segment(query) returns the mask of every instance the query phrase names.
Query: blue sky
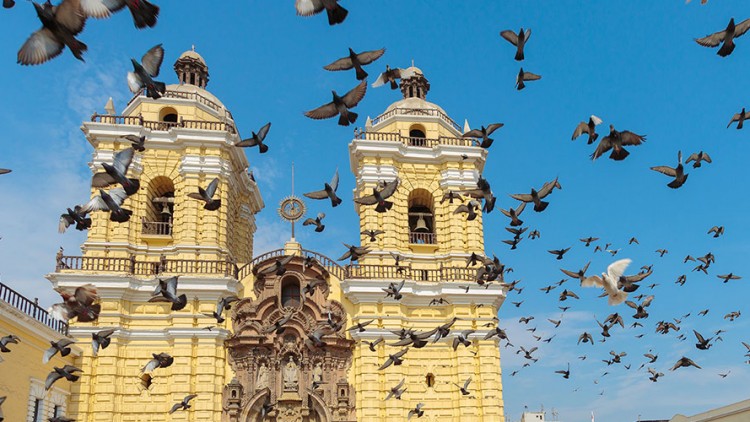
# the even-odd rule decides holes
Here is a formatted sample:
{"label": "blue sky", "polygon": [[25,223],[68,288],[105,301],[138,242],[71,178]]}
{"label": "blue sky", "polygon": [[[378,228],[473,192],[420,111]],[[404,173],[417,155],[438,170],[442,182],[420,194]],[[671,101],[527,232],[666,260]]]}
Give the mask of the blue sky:
{"label": "blue sky", "polygon": [[[409,1],[343,2],[351,13],[343,25],[328,27],[325,17],[295,17],[293,0],[268,2],[159,2],[163,12],[156,28],[136,32],[128,15],[120,13],[108,21],[90,21],[80,38],[89,45],[85,65],[67,53],[44,65],[28,69],[15,64],[17,48],[39,24],[30,4],[22,2],[0,14],[4,37],[0,47],[4,100],[0,104],[5,130],[0,146],[0,166],[15,170],[0,179],[0,272],[3,282],[48,305],[55,297],[43,275],[52,270],[58,245],[75,255],[84,237],[74,231],[57,235],[58,215],[67,207],[86,200],[91,149],[78,127],[111,96],[120,111],[130,97],[125,79],[130,57],[139,57],[154,44],[163,43],[167,52],[161,79],[176,82],[170,65],[193,44],[210,66],[209,89],[229,107],[245,136],[270,120],[269,154],[248,153],[267,206],[259,216],[256,253],[279,247],[288,236],[288,227],[279,220],[274,207],[290,191],[290,162],[295,161],[298,192],[318,189],[338,165],[342,178],[339,194],[348,199],[353,185],[346,148],[353,131],[330,121],[311,121],[301,114],[330,100],[330,89],[344,92],[356,85],[352,74],[323,71],[322,66],[346,54],[348,46],[358,51],[387,47],[386,55],[368,69],[373,78],[386,65],[407,67],[413,58],[433,86],[428,96],[460,124],[467,118],[473,127],[498,121],[506,124],[496,134],[485,171],[502,209],[517,203],[506,195],[524,192],[558,176],[564,189],[552,195],[549,208],[540,214],[527,210],[522,219],[543,235],[539,240],[524,240],[515,252],[500,242],[510,237],[503,229],[508,220],[496,212],[485,219],[486,249],[516,270],[510,275],[527,288],[518,296],[512,293],[499,315],[515,346],[538,345],[517,321],[520,316],[535,315],[532,323],[544,337],[557,333],[552,343],[540,345],[539,362],[522,370],[523,358],[502,348],[506,413],[516,421],[525,407],[556,409],[562,421],[588,420],[593,410],[598,420],[624,421],[689,414],[745,399],[750,371],[740,341],[750,341],[748,314],[731,323],[721,318],[730,311],[747,310],[748,280],[742,257],[749,255],[745,160],[750,150],[747,130],[725,129],[730,117],[747,104],[750,37],[739,38],[734,54],[724,59],[692,40],[724,28],[731,16],[742,21],[750,16],[748,2],[730,0],[685,4],[682,0],[461,2]],[[557,289],[547,296],[538,289],[561,279],[560,267],[576,270],[592,259],[590,273],[603,272],[612,259],[576,241],[589,235],[622,249],[616,258],[633,258],[632,272],[642,265],[654,264],[655,299],[643,329],[612,329],[612,339],[594,346],[575,346],[578,335],[585,330],[600,338],[595,320],[618,310],[630,324],[630,307],[609,308],[596,291],[566,284],[580,295],[555,331],[545,318],[559,319]],[[587,159],[594,148],[569,138],[576,124],[594,114],[618,128],[648,135],[646,144],[630,149],[631,156],[623,162]],[[306,247],[335,257],[342,253],[340,241],[357,242],[359,229],[352,205],[333,208],[310,202],[310,213],[327,212],[327,229],[321,234],[300,228],[298,237]],[[705,149],[715,162],[690,171],[689,181],[676,192],[666,187],[669,178],[649,170],[650,165],[673,165],[679,149],[685,155]],[[519,64],[513,60],[514,48],[498,36],[499,30],[532,28],[523,68],[544,77],[518,93],[513,87]],[[363,118],[380,114],[401,93],[372,88],[356,110]],[[692,329],[705,333],[724,328],[723,340],[708,351],[695,350]],[[711,251],[717,256],[708,276],[690,271],[694,265],[681,263],[685,255],[699,256]],[[660,355],[654,367],[667,375],[654,385],[638,367],[649,348]],[[679,334],[654,335],[654,323],[688,314]],[[626,351],[631,370],[602,363],[611,350]],[[666,370],[684,353],[705,369]],[[723,285],[715,276],[732,271],[747,278]],[[705,233],[712,225],[725,225],[726,235],[716,240]],[[574,246],[561,262],[545,250]],[[553,373],[571,363],[570,381]],[[685,287],[673,284],[680,274],[688,274]],[[640,239],[640,245],[626,245],[631,235]],[[670,251],[661,259],[654,251],[660,247]],[[696,316],[703,308],[711,308],[707,317]],[[682,332],[689,338],[682,343],[675,337]],[[509,303],[524,300],[519,309]],[[716,374],[731,371],[724,380]]]}

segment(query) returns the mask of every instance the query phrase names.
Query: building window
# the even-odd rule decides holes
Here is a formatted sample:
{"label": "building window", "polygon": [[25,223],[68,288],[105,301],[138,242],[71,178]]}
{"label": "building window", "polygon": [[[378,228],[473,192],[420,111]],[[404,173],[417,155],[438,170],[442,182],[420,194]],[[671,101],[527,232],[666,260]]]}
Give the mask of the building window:
{"label": "building window", "polygon": [[164,122],[175,123],[178,121],[178,113],[174,108],[170,107],[166,107],[161,109],[159,114],[160,116],[160,121]]}
{"label": "building window", "polygon": [[412,146],[424,147],[428,146],[426,143],[426,135],[425,128],[421,125],[412,125],[409,130],[409,145]]}
{"label": "building window", "polygon": [[43,422],[43,411],[44,403],[43,399],[35,398],[32,410],[32,417],[31,422]]}
{"label": "building window", "polygon": [[428,388],[432,388],[434,386],[435,382],[435,378],[434,374],[430,373],[429,372],[426,376],[426,383]]}
{"label": "building window", "polygon": [[54,405],[53,412],[53,417],[57,417],[62,416],[62,410],[61,406],[57,405]]}
{"label": "building window", "polygon": [[174,186],[172,180],[167,177],[160,176],[151,180],[147,188],[147,194],[150,199],[150,204],[146,208],[146,214],[142,220],[143,225],[142,232],[145,235],[157,235],[170,236],[172,233],[172,227],[174,211]]}
{"label": "building window", "polygon": [[434,228],[433,198],[431,193],[423,189],[415,189],[410,193],[408,201],[409,206],[408,211],[409,237],[409,243],[414,244],[436,244],[436,238]]}
{"label": "building window", "polygon": [[300,289],[299,283],[297,279],[293,277],[286,277],[282,282],[282,297],[281,299],[282,307],[297,307],[301,304]]}

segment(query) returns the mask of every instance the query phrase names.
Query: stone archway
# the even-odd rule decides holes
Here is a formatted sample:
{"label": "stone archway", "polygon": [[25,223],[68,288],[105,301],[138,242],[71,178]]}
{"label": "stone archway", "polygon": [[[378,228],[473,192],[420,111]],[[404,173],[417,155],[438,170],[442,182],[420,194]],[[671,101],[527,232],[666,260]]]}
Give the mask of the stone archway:
{"label": "stone archway", "polygon": [[[236,304],[233,316],[233,335],[225,343],[229,353],[229,361],[237,378],[226,386],[224,394],[225,422],[259,422],[263,404],[273,404],[273,408],[262,422],[332,422],[356,420],[354,401],[350,394],[353,390],[347,382],[347,373],[351,365],[354,341],[346,338],[342,329],[337,332],[330,330],[322,337],[326,347],[316,347],[307,339],[307,334],[328,326],[328,317],[343,327],[346,322],[346,313],[341,303],[328,299],[330,274],[319,264],[306,262],[304,257],[295,257],[286,266],[287,272],[278,276],[274,274],[255,278],[253,285],[257,299],[246,298]],[[311,294],[302,291],[298,297],[295,289],[301,290],[309,281],[316,279],[326,281],[317,285]],[[272,257],[256,265],[253,273],[273,265],[279,257]],[[285,320],[283,332],[276,332],[275,323]]]}

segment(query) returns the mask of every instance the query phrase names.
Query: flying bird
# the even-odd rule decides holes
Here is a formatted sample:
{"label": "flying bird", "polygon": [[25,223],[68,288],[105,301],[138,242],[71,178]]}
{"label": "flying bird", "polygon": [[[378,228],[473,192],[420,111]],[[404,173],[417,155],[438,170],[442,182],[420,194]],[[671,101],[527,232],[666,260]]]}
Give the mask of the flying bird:
{"label": "flying bird", "polygon": [[97,319],[101,309],[101,305],[93,303],[99,300],[97,289],[93,284],[86,284],[76,288],[73,295],[60,288],[55,289],[61,296],[64,302],[53,304],[47,311],[51,317],[66,322],[76,317],[79,322],[91,322]]}
{"label": "flying bird", "polygon": [[349,245],[344,243],[343,245],[349,249],[338,259],[340,261],[348,259],[352,261],[356,261],[362,256],[370,252],[369,248],[365,247],[360,247]]}
{"label": "flying bird", "polygon": [[383,370],[392,365],[401,365],[403,361],[402,357],[407,353],[409,349],[407,347],[394,354],[390,354],[386,361],[377,370]]}
{"label": "flying bird", "polygon": [[105,188],[115,184],[120,184],[128,196],[132,195],[137,192],[140,187],[140,183],[138,179],[127,178],[126,175],[134,156],[135,150],[132,148],[126,148],[114,154],[113,164],[101,163],[105,171],[96,173],[93,175],[91,186],[95,188]]}
{"label": "flying bird", "polygon": [[675,370],[682,367],[688,367],[693,366],[699,369],[701,369],[701,367],[695,363],[695,362],[688,358],[683,356],[684,357],[680,358],[670,370],[674,371]]}
{"label": "flying bird", "polygon": [[463,202],[463,198],[460,193],[457,192],[452,190],[448,190],[443,196],[441,199],[440,204],[444,203],[447,199],[451,205],[452,203],[453,205],[453,201],[456,200]]}
{"label": "flying bird", "polygon": [[410,409],[407,415],[407,420],[410,420],[412,416],[416,416],[415,415],[419,418],[423,417],[424,411],[421,409],[424,407],[424,403],[419,402],[413,409]]}
{"label": "flying bird", "polygon": [[727,26],[724,30],[715,33],[702,38],[694,39],[698,44],[705,47],[715,47],[722,44],[721,48],[717,52],[718,56],[725,57],[731,54],[735,48],[734,39],[743,35],[750,27],[750,19],[745,20],[736,25],[735,24],[734,18],[731,18]]}
{"label": "flying bird", "polygon": [[625,301],[626,305],[636,310],[636,314],[633,315],[633,318],[638,319],[647,318],[649,315],[646,309],[652,302],[655,296],[651,295],[648,295],[640,304],[630,301]]}
{"label": "flying bird", "polygon": [[710,164],[712,161],[711,157],[706,153],[703,150],[698,153],[693,153],[689,156],[685,162],[685,165],[693,161],[693,168],[701,168],[701,162],[703,161]]}
{"label": "flying bird", "polygon": [[222,316],[224,311],[231,309],[231,303],[241,300],[237,296],[231,295],[229,296],[221,297],[217,302],[215,311],[210,314],[204,314],[207,316],[212,317],[216,319],[217,323],[222,324],[226,319]]}
{"label": "flying bird", "polygon": [[462,191],[463,194],[474,198],[478,200],[484,200],[484,204],[482,208],[484,212],[490,213],[494,209],[496,198],[492,192],[490,183],[480,175],[477,181],[477,188],[469,190]]}
{"label": "flying bird", "polygon": [[471,345],[471,341],[468,337],[476,331],[474,330],[465,330],[458,334],[454,338],[452,343],[453,351],[457,350],[459,344],[463,344],[465,347],[469,347]]}
{"label": "flying bird", "polygon": [[395,397],[396,399],[401,400],[401,396],[406,390],[406,388],[401,389],[405,383],[405,378],[403,378],[396,386],[389,389],[389,393],[388,394],[384,400],[386,401],[390,399],[391,397]]}
{"label": "flying bird", "polygon": [[325,217],[325,213],[321,213],[323,212],[317,214],[316,218],[308,218],[302,222],[303,226],[307,226],[311,225],[315,226],[314,232],[321,232],[325,229],[325,225],[321,223],[324,217]]}
{"label": "flying bird", "polygon": [[526,29],[526,32],[522,27],[517,34],[511,30],[505,30],[500,32],[500,36],[512,44],[517,47],[516,53],[514,57],[516,61],[523,61],[525,57],[524,56],[524,48],[530,37],[531,33],[531,29]]}
{"label": "flying bird", "polygon": [[152,353],[153,358],[141,369],[141,373],[146,373],[151,372],[158,368],[166,368],[172,365],[175,359],[167,353],[163,352],[158,354]]}
{"label": "flying bird", "polygon": [[674,168],[667,166],[659,166],[651,167],[651,170],[653,170],[663,174],[674,178],[667,186],[673,189],[676,189],[682,186],[688,178],[688,174],[684,173],[684,168],[682,162],[682,156],[681,151],[678,151],[678,165]]}
{"label": "flying bird", "polygon": [[510,206],[508,210],[500,209],[501,213],[507,217],[511,218],[510,224],[512,227],[521,226],[524,222],[518,218],[525,208],[527,202],[522,202],[515,210]]}
{"label": "flying bird", "polygon": [[64,378],[70,382],[74,382],[78,380],[80,376],[74,374],[77,372],[83,372],[82,370],[74,366],[70,365],[65,365],[63,368],[53,367],[53,371],[47,376],[45,383],[45,391],[49,390],[56,381],[62,378]]}
{"label": "flying bird", "polygon": [[332,91],[333,99],[332,101],[317,108],[304,113],[307,117],[318,120],[323,119],[327,119],[339,115],[338,125],[347,126],[356,121],[358,114],[350,110],[360,102],[365,95],[367,86],[366,81],[363,80],[362,82],[344,95],[343,97],[338,95],[336,91]]}
{"label": "flying bird", "polygon": [[381,57],[385,53],[385,49],[376,50],[359,53],[354,52],[350,47],[349,50],[349,56],[341,58],[323,67],[325,70],[334,71],[338,71],[349,70],[354,68],[356,72],[356,80],[364,80],[369,74],[361,67],[364,65],[370,64]]}
{"label": "flying bird", "polygon": [[92,354],[97,357],[99,349],[106,349],[109,345],[111,341],[110,337],[115,331],[115,329],[108,329],[92,333]]}
{"label": "flying bird", "polygon": [[728,273],[730,274],[721,275],[717,275],[717,278],[722,279],[724,283],[726,283],[730,280],[738,280],[742,278],[742,277],[735,275],[732,273]]}
{"label": "flying bird", "polygon": [[567,366],[567,370],[561,370],[555,371],[555,373],[562,374],[564,379],[569,379],[570,375],[570,366],[568,362]]}
{"label": "flying bird", "polygon": [[66,45],[72,53],[78,60],[84,61],[82,54],[88,49],[87,45],[75,38],[84,28],[86,17],[80,10],[80,0],[64,0],[55,6],[49,1],[42,4],[32,2],[38,17],[43,26],[29,37],[18,51],[17,62],[22,65],[39,65],[61,54]]}
{"label": "flying bird", "polygon": [[167,279],[158,278],[156,287],[151,297],[147,302],[167,302],[171,303],[171,310],[178,311],[184,308],[187,303],[187,298],[185,294],[177,295],[178,275]]}
{"label": "flying bird", "polygon": [[627,293],[618,289],[617,286],[617,282],[623,274],[625,270],[632,261],[629,259],[623,259],[614,262],[607,267],[607,272],[600,275],[602,276],[592,276],[588,277],[581,282],[582,287],[599,287],[604,289],[609,298],[608,303],[613,306],[622,303],[627,297]]}
{"label": "flying bird", "polygon": [[392,69],[386,64],[386,71],[380,74],[376,80],[372,85],[373,88],[380,87],[386,83],[390,83],[390,87],[393,91],[398,88],[397,79],[408,79],[414,75],[414,71],[407,69],[399,69],[401,68]]}
{"label": "flying bird", "polygon": [[386,233],[384,231],[380,230],[366,230],[361,232],[361,235],[368,237],[370,242],[374,242],[377,240],[376,236]]}
{"label": "flying bird", "polygon": [[591,144],[596,141],[599,135],[595,131],[596,126],[602,123],[602,120],[598,117],[592,114],[588,122],[580,122],[574,131],[571,140],[575,140],[576,139],[583,134],[588,134],[588,139],[587,144]]}
{"label": "flying bird", "polygon": [[87,16],[98,18],[109,18],[113,12],[117,12],[127,6],[132,16],[135,27],[139,29],[150,27],[155,27],[160,9],[155,5],[146,0],[80,0],[81,8],[82,12]]}
{"label": "flying bird", "polygon": [[378,344],[383,342],[385,338],[381,337],[372,342],[366,341],[363,342],[368,345],[369,350],[372,352],[376,352],[375,348]]}
{"label": "flying bird", "polygon": [[555,255],[557,260],[562,260],[564,255],[571,249],[570,247],[568,248],[557,250],[548,250],[548,253]]}
{"label": "flying bird", "polygon": [[[338,206],[342,201],[336,194],[339,182],[339,177],[338,170],[336,170],[330,182],[331,183],[324,183],[324,188],[321,190],[304,193],[303,195],[311,199],[321,200],[322,199],[330,199],[332,207]],[[373,237],[371,241],[375,241],[374,236],[370,236]]]}
{"label": "flying bird", "polygon": [[185,396],[182,400],[181,402],[174,404],[168,413],[171,414],[179,410],[187,410],[191,407],[188,403],[198,395],[194,394],[190,394],[192,395]]}
{"label": "flying bird", "polygon": [[537,80],[541,79],[541,75],[536,74],[529,72],[525,72],[521,67],[516,78],[516,87],[518,91],[523,90],[526,86],[524,82]]}
{"label": "flying bird", "polygon": [[609,157],[610,158],[616,161],[624,160],[630,153],[622,147],[627,146],[637,146],[645,142],[646,136],[637,134],[627,130],[620,132],[616,130],[613,125],[610,125],[610,133],[601,140],[591,157],[593,161],[608,151],[613,150]]}
{"label": "flying bird", "polygon": [[12,334],[10,334],[0,338],[0,352],[5,353],[9,353],[11,350],[6,346],[11,343],[14,344],[18,344],[20,340],[21,339],[17,336]]}
{"label": "flying bird", "polygon": [[221,199],[212,199],[215,194],[219,183],[219,178],[214,178],[205,189],[199,186],[198,187],[198,193],[192,192],[188,193],[188,197],[205,202],[203,208],[207,210],[212,211],[219,209],[221,205]]}
{"label": "flying bird", "polygon": [[162,82],[156,81],[153,79],[159,75],[160,67],[163,61],[164,55],[164,49],[160,43],[146,52],[142,58],[140,63],[136,60],[131,58],[131,62],[134,68],[134,72],[128,72],[127,77],[128,86],[132,93],[138,93],[141,89],[145,89],[148,97],[154,99],[159,99],[166,91],[166,85]]}
{"label": "flying bird", "polygon": [[287,270],[287,265],[291,262],[295,255],[289,255],[287,256],[282,256],[275,259],[274,264],[263,269],[258,271],[258,274],[265,276],[273,273],[277,276],[281,276],[285,274]]}
{"label": "flying bird", "polygon": [[742,129],[744,125],[744,121],[750,119],[750,113],[746,111],[744,107],[743,107],[740,113],[734,114],[727,127],[728,128],[730,127],[732,123],[737,122],[738,122],[736,129],[740,130],[741,129]]}
{"label": "flying bird", "polygon": [[375,321],[372,318],[371,320],[355,323],[357,324],[347,329],[347,331],[353,332],[356,331],[361,333],[366,331],[364,327],[365,327]]}
{"label": "flying bird", "polygon": [[554,181],[545,183],[542,188],[537,192],[533,187],[530,194],[511,194],[510,196],[514,199],[527,203],[532,202],[534,203],[534,211],[541,212],[545,210],[549,204],[548,202],[540,200],[551,194],[554,188],[560,186],[556,178]]}
{"label": "flying bird", "polygon": [[709,342],[713,339],[711,338],[705,339],[700,333],[695,330],[693,330],[695,336],[698,342],[695,346],[696,346],[697,349],[702,350],[707,350],[712,346]]}
{"label": "flying bird", "polygon": [[717,238],[724,234],[724,226],[714,226],[706,233],[708,234],[712,234],[713,232],[713,238]]}
{"label": "flying bird", "polygon": [[393,205],[393,202],[385,200],[392,196],[396,191],[400,182],[399,177],[389,182],[385,182],[384,186],[379,191],[377,186],[372,188],[372,194],[353,199],[355,202],[361,205],[376,205],[375,211],[379,213],[385,212],[391,209]]}
{"label": "flying bird", "polygon": [[462,395],[470,395],[470,391],[468,390],[468,386],[473,378],[470,377],[465,380],[463,386],[461,386],[455,383],[452,383],[457,387],[458,387]]}
{"label": "flying bird", "polygon": [[[58,227],[58,232],[62,234],[66,231],[69,226],[75,224],[75,230],[84,231],[90,228],[92,224],[92,219],[86,216],[92,211],[88,203],[83,205],[76,205],[73,209],[67,208],[67,212],[60,216]],[[98,198],[97,195],[93,201]]]}
{"label": "flying bird", "polygon": [[272,122],[269,122],[262,126],[259,130],[257,134],[253,131],[251,137],[240,141],[235,144],[236,147],[253,147],[258,146],[260,154],[262,154],[267,152],[269,148],[264,142],[270,128]]}
{"label": "flying bird", "polygon": [[491,123],[486,128],[482,125],[480,129],[474,129],[463,134],[462,137],[465,138],[481,138],[482,140],[479,146],[486,149],[490,147],[494,141],[493,139],[488,137],[494,132],[505,125],[502,123]]}
{"label": "flying bird", "polygon": [[385,298],[392,297],[396,300],[399,300],[404,296],[400,293],[405,284],[405,280],[402,280],[400,284],[396,285],[395,283],[391,282],[387,288],[382,289],[386,294]]}
{"label": "flying bird", "polygon": [[75,341],[65,338],[63,338],[58,341],[50,341],[51,347],[46,350],[43,356],[42,362],[46,364],[58,353],[63,357],[67,356],[71,352],[71,348],[69,346],[75,343]]}
{"label": "flying bird", "polygon": [[591,263],[591,261],[589,261],[586,265],[577,272],[569,271],[570,270],[561,269],[562,272],[569,277],[577,279],[582,283],[586,278],[585,274],[589,267]]}

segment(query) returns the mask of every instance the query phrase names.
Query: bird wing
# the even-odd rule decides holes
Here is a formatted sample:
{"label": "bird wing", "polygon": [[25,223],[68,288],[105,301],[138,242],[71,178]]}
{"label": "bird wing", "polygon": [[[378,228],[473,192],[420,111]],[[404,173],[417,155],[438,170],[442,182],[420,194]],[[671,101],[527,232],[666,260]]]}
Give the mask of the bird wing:
{"label": "bird wing", "polygon": [[86,16],[100,19],[101,18],[109,18],[111,14],[125,6],[125,1],[121,0],[80,0],[80,4],[81,10]]}
{"label": "bird wing", "polygon": [[599,276],[590,276],[581,281],[581,286],[584,287],[603,287],[604,285],[602,278]]}
{"label": "bird wing", "polygon": [[206,195],[209,199],[213,197],[216,191],[219,182],[219,178],[214,178],[209,184],[205,190]]}
{"label": "bird wing", "polygon": [[306,112],[303,114],[307,117],[318,120],[330,118],[338,114],[338,112],[333,102],[329,102],[329,103],[312,110]]}
{"label": "bird wing", "polygon": [[596,148],[594,152],[591,156],[592,160],[594,160],[602,155],[608,151],[612,148],[612,143],[610,137],[606,135],[599,143]]}
{"label": "bird wing", "polygon": [[183,404],[184,403],[180,402],[173,405],[171,409],[170,409],[168,413],[171,414],[172,414],[181,408],[182,408]]}
{"label": "bird wing", "polygon": [[339,59],[323,67],[326,70],[333,71],[337,71],[348,70],[353,68],[353,63],[350,57],[348,56]]}
{"label": "bird wing", "polygon": [[584,133],[589,134],[589,127],[587,123],[585,122],[580,122],[575,129],[572,136],[571,140],[574,140],[582,134]]}
{"label": "bird wing", "polygon": [[529,72],[524,72],[523,75],[523,80],[526,81],[538,80],[541,79],[541,75],[536,74]]}
{"label": "bird wing", "polygon": [[685,162],[686,164],[691,162],[692,161],[698,161],[699,157],[697,153],[692,153],[686,160]]}
{"label": "bird wing", "polygon": [[162,44],[158,44],[146,52],[142,58],[141,63],[143,67],[150,76],[155,77],[159,76],[159,70],[164,58],[164,50]]}
{"label": "bird wing", "polygon": [[17,57],[18,63],[25,65],[37,65],[45,62],[57,56],[63,52],[64,45],[48,28],[42,28],[31,35],[22,46],[18,52]]}
{"label": "bird wing", "polygon": [[746,19],[735,26],[735,38],[739,37],[745,33],[750,29],[750,19]]}
{"label": "bird wing", "polygon": [[116,170],[124,175],[127,171],[133,159],[135,150],[131,147],[130,147],[115,153],[113,161],[113,166]]}
{"label": "bird wing", "polygon": [[338,169],[336,169],[336,170],[329,184],[329,185],[334,192],[336,191],[339,183],[339,176]]}
{"label": "bird wing", "polygon": [[504,126],[504,124],[502,123],[492,123],[486,127],[486,134],[489,135],[491,134],[498,129]]}
{"label": "bird wing", "polygon": [[393,195],[397,189],[400,182],[398,178],[397,178],[390,182],[387,182],[385,186],[380,192],[381,198],[386,199]]}
{"label": "bird wing", "polygon": [[628,258],[616,261],[607,267],[607,275],[615,282],[620,279],[623,274],[625,270],[630,264],[632,261]]}
{"label": "bird wing", "polygon": [[706,342],[704,338],[700,333],[695,330],[693,330],[695,336],[699,343],[706,343]]}
{"label": "bird wing", "polygon": [[303,196],[313,199],[325,199],[329,196],[325,190],[319,190],[317,191],[310,192],[306,193],[303,193]]}
{"label": "bird wing", "polygon": [[81,11],[80,0],[63,0],[56,8],[54,12],[54,18],[56,22],[66,28],[74,35],[78,34],[83,30],[87,16]]}
{"label": "bird wing", "polygon": [[574,278],[579,278],[579,277],[578,273],[563,269],[560,269],[563,273],[569,277]]}
{"label": "bird wing", "polygon": [[656,167],[651,167],[650,169],[658,172],[672,177],[676,177],[677,174],[676,169],[666,166],[654,166]]}
{"label": "bird wing", "polygon": [[702,38],[694,39],[698,44],[705,47],[715,47],[719,45],[725,39],[726,35],[726,29],[718,32],[708,35]]}
{"label": "bird wing", "polygon": [[271,124],[271,122],[269,122],[262,127],[261,127],[256,136],[261,140],[265,139],[266,136],[270,128]]}
{"label": "bird wing", "polygon": [[510,196],[514,199],[524,202],[531,202],[534,200],[533,199],[532,195],[528,194],[511,194]]}
{"label": "bird wing", "polygon": [[634,132],[628,131],[621,131],[621,137],[622,145],[626,146],[629,145],[640,145],[645,141],[646,135],[641,135],[635,134]]}
{"label": "bird wing", "polygon": [[295,5],[296,10],[298,15],[305,16],[310,16],[316,14],[320,12],[324,9],[324,5],[322,0],[296,0]]}
{"label": "bird wing", "polygon": [[381,57],[385,52],[385,48],[377,50],[363,52],[358,54],[357,57],[362,65],[366,65],[371,63]]}
{"label": "bird wing", "polygon": [[143,84],[140,78],[133,72],[128,72],[127,75],[127,80],[128,86],[131,92],[134,93],[138,93],[141,88]]}
{"label": "bird wing", "polygon": [[183,399],[182,403],[184,403],[186,404],[197,396],[196,394],[192,394],[187,396]]}
{"label": "bird wing", "polygon": [[342,99],[347,108],[352,108],[356,106],[364,97],[366,92],[367,86],[366,80],[363,81],[343,96]]}
{"label": "bird wing", "polygon": [[380,74],[376,80],[371,86],[374,88],[384,85],[387,80],[387,72],[384,72]]}
{"label": "bird wing", "polygon": [[316,221],[315,220],[311,218],[308,218],[302,222],[303,226],[314,225],[316,225]]}
{"label": "bird wing", "polygon": [[514,31],[510,30],[504,30],[500,32],[500,36],[505,39],[512,44],[516,46],[518,45],[518,36]]}
{"label": "bird wing", "polygon": [[54,382],[63,377],[55,371],[52,371],[47,377],[45,383],[45,390],[49,390]]}
{"label": "bird wing", "polygon": [[60,233],[64,233],[69,226],[75,222],[72,217],[71,217],[67,214],[62,214],[60,217],[58,227],[58,232]]}
{"label": "bird wing", "polygon": [[710,158],[709,154],[704,152],[703,155],[703,160],[709,163],[712,163],[711,156]]}
{"label": "bird wing", "polygon": [[[74,294],[77,302],[82,305],[89,306],[95,301],[99,299],[96,287],[92,284],[88,284],[77,287]],[[73,343],[71,340],[67,345]],[[64,339],[61,342],[70,340]]]}
{"label": "bird wing", "polygon": [[483,137],[483,133],[478,129],[473,129],[463,134],[462,137],[467,138],[479,138]]}

